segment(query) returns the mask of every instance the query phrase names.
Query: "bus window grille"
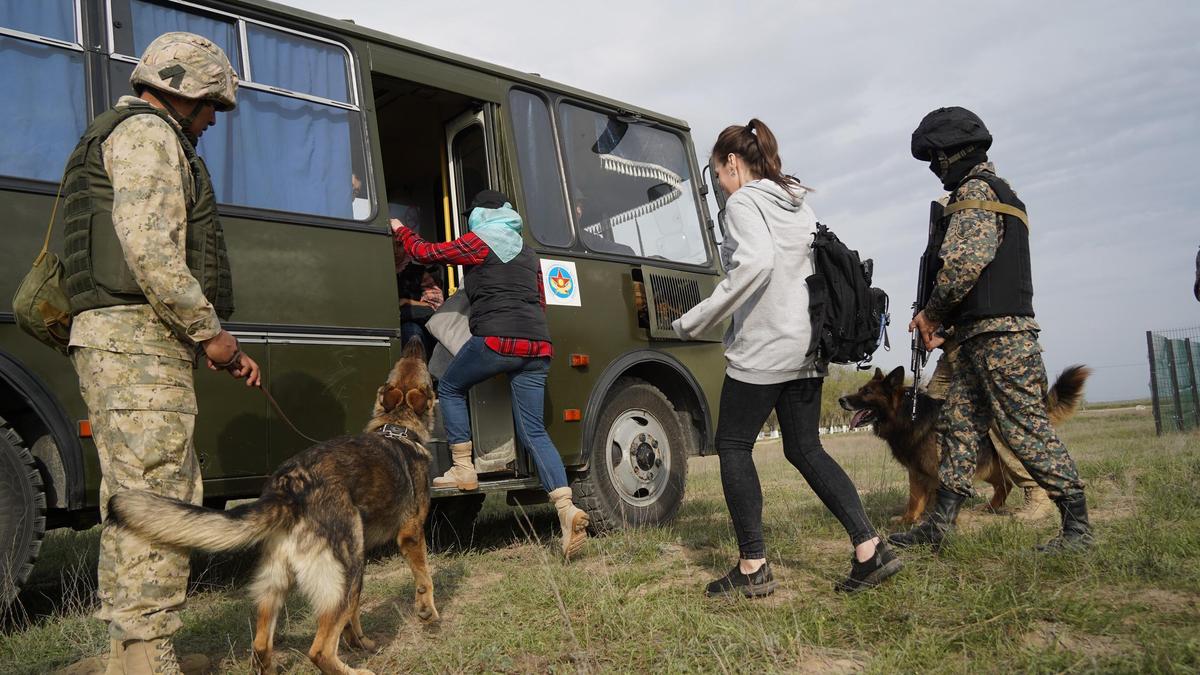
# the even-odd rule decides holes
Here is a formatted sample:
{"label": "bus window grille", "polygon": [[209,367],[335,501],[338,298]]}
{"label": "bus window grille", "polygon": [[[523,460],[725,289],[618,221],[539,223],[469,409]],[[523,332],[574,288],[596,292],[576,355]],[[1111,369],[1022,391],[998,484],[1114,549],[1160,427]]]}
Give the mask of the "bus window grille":
{"label": "bus window grille", "polygon": [[678,278],[651,273],[648,275],[655,304],[653,312],[658,327],[669,330],[673,322],[700,302],[701,298],[699,285],[695,280]]}

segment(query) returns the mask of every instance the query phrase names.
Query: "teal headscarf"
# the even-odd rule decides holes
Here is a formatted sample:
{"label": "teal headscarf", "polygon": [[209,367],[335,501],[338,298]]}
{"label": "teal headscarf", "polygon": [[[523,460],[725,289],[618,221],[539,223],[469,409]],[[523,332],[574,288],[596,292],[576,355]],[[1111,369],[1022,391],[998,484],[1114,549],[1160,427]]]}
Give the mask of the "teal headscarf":
{"label": "teal headscarf", "polygon": [[518,255],[524,246],[522,235],[522,218],[512,207],[508,201],[498,208],[476,207],[471,211],[468,222],[468,229],[482,239],[501,261],[507,263]]}

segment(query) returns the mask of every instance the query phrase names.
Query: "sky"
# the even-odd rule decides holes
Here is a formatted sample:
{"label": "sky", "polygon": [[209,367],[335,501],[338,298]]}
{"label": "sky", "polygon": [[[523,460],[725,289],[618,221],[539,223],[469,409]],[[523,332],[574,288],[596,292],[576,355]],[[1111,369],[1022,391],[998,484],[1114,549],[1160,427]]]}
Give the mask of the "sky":
{"label": "sky", "polygon": [[504,2],[402,3],[383,0],[282,0],[287,4],[589,90],[688,121],[702,166],[720,129],[758,117],[776,133],[786,170],[817,190],[808,200],[819,218],[864,256],[875,259],[875,281],[893,300],[892,352],[877,354],[875,362],[884,368],[908,364],[907,325],[926,233],[929,201],[943,194],[936,178],[908,153],[911,133],[924,114],[940,106],[960,105],[980,114],[995,138],[989,157],[1027,205],[1030,221],[1036,311],[1050,377],[1068,365],[1082,362],[1096,369],[1086,392],[1092,402],[1149,396],[1145,331],[1200,326],[1200,305],[1191,294],[1200,229],[1200,178],[1190,161],[1200,145],[1200,3],[1178,0],[1144,3],[1093,1],[973,3],[905,2],[715,2],[707,1]]}

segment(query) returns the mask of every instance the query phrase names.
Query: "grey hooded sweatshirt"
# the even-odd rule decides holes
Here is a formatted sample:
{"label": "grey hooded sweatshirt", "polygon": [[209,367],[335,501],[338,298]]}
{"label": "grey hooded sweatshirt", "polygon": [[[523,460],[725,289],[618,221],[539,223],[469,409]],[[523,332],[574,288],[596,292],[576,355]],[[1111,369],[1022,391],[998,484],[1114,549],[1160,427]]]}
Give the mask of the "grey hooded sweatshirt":
{"label": "grey hooded sweatshirt", "polygon": [[727,238],[721,243],[721,255],[727,274],[711,295],[673,323],[674,330],[683,340],[699,334],[733,316],[724,338],[727,373],[732,379],[751,384],[771,384],[825,375],[825,365],[806,355],[812,340],[808,289],[805,280],[814,270],[811,246],[816,229],[816,218],[804,199],[804,189],[793,187],[794,197],[773,181],[760,179],[746,184],[730,197],[726,205]]}

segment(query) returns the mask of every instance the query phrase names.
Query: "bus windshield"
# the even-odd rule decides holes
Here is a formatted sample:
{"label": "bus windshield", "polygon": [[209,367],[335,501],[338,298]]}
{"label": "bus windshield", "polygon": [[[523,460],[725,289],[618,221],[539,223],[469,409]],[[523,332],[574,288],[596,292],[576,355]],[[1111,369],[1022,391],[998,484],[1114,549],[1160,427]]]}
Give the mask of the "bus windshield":
{"label": "bus windshield", "polygon": [[684,144],[678,135],[634,120],[591,110],[567,102],[559,106],[564,159],[572,211],[579,236],[586,247],[595,252],[622,254],[693,264],[706,264],[708,259]]}

